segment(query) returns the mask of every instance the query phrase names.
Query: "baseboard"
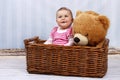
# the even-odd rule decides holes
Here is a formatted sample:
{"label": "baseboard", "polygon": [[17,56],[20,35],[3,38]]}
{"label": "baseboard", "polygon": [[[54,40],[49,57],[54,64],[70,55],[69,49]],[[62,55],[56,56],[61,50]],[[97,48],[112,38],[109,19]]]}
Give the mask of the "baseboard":
{"label": "baseboard", "polygon": [[[0,49],[0,56],[26,56],[26,54],[25,49]],[[120,54],[120,48],[109,48],[108,54],[110,55],[119,54]]]}
{"label": "baseboard", "polygon": [[25,50],[26,49],[0,49],[0,56],[25,56],[26,55]]}

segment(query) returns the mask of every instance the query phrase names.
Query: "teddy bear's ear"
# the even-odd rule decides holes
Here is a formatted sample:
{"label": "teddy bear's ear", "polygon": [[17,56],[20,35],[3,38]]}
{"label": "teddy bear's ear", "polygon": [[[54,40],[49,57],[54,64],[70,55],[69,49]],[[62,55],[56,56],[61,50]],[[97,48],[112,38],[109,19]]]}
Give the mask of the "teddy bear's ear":
{"label": "teddy bear's ear", "polygon": [[77,16],[81,13],[82,13],[82,12],[78,10],[76,13],[76,17]]}
{"label": "teddy bear's ear", "polygon": [[105,16],[101,15],[99,16],[98,17],[100,21],[104,26],[105,30],[108,30],[110,23],[109,19]]}

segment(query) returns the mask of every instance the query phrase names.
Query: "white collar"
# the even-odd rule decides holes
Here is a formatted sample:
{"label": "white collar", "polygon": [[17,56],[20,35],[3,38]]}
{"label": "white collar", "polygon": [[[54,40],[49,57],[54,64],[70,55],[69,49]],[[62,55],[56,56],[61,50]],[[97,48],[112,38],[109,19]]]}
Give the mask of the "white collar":
{"label": "white collar", "polygon": [[57,31],[58,33],[62,33],[66,32],[68,28],[66,29],[60,29],[60,27],[58,27]]}

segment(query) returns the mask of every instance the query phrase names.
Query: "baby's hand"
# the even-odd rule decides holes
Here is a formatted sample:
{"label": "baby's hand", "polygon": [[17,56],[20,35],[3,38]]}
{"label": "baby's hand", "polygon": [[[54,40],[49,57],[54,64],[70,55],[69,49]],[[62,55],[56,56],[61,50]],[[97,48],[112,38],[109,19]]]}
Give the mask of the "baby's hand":
{"label": "baby's hand", "polygon": [[64,46],[72,46],[69,44],[64,44]]}

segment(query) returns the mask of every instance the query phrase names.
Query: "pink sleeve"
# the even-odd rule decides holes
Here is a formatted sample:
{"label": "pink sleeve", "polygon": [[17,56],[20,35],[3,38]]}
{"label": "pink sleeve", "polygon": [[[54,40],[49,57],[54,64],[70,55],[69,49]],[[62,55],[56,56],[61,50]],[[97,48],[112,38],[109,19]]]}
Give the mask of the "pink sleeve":
{"label": "pink sleeve", "polygon": [[74,43],[73,39],[72,28],[73,27],[70,27],[67,32],[68,39],[68,43],[64,44],[64,46],[69,46],[73,45],[73,41]]}
{"label": "pink sleeve", "polygon": [[55,32],[56,32],[58,27],[54,27],[51,32],[50,35],[50,36],[52,39]]}
{"label": "pink sleeve", "polygon": [[70,27],[67,32],[67,36],[70,37],[72,36],[72,27]]}

